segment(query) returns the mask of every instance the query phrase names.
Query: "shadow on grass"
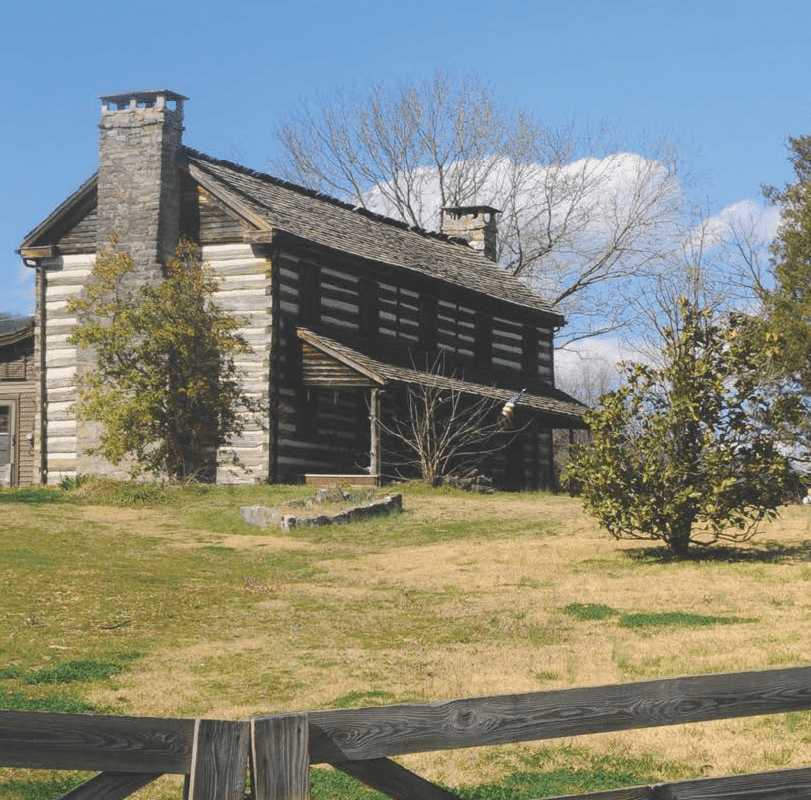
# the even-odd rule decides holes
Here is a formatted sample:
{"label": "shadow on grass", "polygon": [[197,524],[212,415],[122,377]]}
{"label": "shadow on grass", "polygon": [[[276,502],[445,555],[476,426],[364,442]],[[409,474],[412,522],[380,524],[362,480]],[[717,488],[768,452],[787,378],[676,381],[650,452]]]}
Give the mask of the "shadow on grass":
{"label": "shadow on grass", "polygon": [[747,546],[725,546],[721,545],[705,546],[693,546],[686,557],[678,558],[665,546],[642,547],[632,550],[625,551],[625,555],[630,561],[649,563],[671,563],[675,562],[698,563],[708,562],[731,563],[786,563],[811,562],[811,541],[796,545],[785,545],[771,540]]}

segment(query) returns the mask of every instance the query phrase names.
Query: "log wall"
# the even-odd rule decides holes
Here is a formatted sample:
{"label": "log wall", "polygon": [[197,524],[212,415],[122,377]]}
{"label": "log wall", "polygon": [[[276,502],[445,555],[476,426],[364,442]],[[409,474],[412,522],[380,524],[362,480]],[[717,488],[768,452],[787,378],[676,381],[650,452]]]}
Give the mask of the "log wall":
{"label": "log wall", "polygon": [[[368,401],[370,381],[298,340],[295,329],[300,325],[339,341],[366,355],[406,367],[440,371],[478,382],[514,389],[540,387],[541,383],[553,381],[552,329],[538,324],[537,316],[439,282],[426,281],[390,268],[378,280],[373,266],[314,253],[303,259],[301,252],[291,247],[275,255],[272,263],[278,277],[279,332],[275,374],[279,384],[278,448],[275,479],[284,482],[294,481],[305,472],[347,472],[368,468],[368,455],[362,455],[369,442]],[[510,451],[491,456],[487,464],[498,484],[510,488],[539,489],[553,485],[551,431],[530,414]],[[381,400],[384,419],[394,397],[405,388],[389,386]],[[389,470],[396,470],[397,457],[389,460]]]}
{"label": "log wall", "polygon": [[202,250],[202,258],[217,280],[219,286],[213,302],[233,315],[240,323],[239,333],[249,345],[250,352],[238,357],[237,364],[241,374],[243,388],[252,401],[262,409],[261,413],[244,412],[244,432],[229,445],[219,449],[216,479],[218,483],[248,483],[269,480],[270,461],[268,421],[270,397],[270,372],[273,322],[270,263],[265,257],[256,253],[250,245],[205,245]]}
{"label": "log wall", "polygon": [[[42,262],[46,271],[45,334],[45,360],[46,374],[45,397],[39,397],[38,406],[41,414],[44,409],[46,423],[45,464],[47,470],[46,483],[57,484],[66,477],[75,477],[79,469],[79,427],[74,410],[77,399],[78,354],[76,348],[67,341],[76,322],[76,318],[67,312],[68,299],[78,295],[90,275],[95,259],[94,254],[64,255]],[[37,303],[37,364],[41,363],[41,313],[39,283],[42,274],[38,270]],[[37,463],[41,464],[40,418],[37,414]],[[82,471],[89,472],[83,465]]]}

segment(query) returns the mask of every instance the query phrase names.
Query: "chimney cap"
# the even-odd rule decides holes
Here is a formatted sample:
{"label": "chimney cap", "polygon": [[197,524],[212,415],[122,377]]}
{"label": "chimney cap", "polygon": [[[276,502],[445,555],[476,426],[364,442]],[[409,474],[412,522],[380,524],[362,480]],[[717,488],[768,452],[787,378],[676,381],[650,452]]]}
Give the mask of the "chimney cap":
{"label": "chimney cap", "polygon": [[102,102],[119,105],[129,102],[134,99],[138,103],[145,103],[149,104],[154,102],[158,96],[162,96],[168,101],[184,101],[189,99],[189,98],[170,90],[163,88],[158,89],[140,90],[121,93],[103,95],[99,97]]}
{"label": "chimney cap", "polygon": [[442,211],[460,215],[483,213],[488,212],[492,214],[500,214],[501,210],[488,205],[481,204],[477,205],[457,206],[443,206]]}

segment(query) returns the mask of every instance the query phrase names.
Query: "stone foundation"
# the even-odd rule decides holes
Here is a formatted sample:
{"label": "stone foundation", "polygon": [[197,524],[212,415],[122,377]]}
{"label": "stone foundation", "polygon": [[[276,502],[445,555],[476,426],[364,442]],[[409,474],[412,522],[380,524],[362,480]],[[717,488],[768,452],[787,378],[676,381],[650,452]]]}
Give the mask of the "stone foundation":
{"label": "stone foundation", "polygon": [[[340,490],[321,489],[314,498],[305,498],[288,502],[283,509],[279,507],[255,506],[243,507],[239,509],[243,520],[249,524],[265,527],[277,525],[283,530],[290,530],[297,527],[314,527],[333,524],[343,524],[373,516],[402,511],[402,495],[397,493],[346,508],[332,515],[324,514],[304,514],[298,515],[289,513],[289,505],[300,505],[305,509],[322,503],[333,502],[337,499],[349,501],[361,499]],[[335,496],[336,491],[340,494],[340,498]]]}

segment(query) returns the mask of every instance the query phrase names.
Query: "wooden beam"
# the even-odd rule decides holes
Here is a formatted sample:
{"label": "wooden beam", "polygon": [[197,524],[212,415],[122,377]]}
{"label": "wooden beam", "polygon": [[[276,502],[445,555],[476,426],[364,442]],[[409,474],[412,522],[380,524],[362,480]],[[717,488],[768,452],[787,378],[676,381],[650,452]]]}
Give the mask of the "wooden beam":
{"label": "wooden beam", "polygon": [[396,800],[460,800],[459,796],[417,775],[389,759],[382,758],[363,761],[336,762],[332,766]]}
{"label": "wooden beam", "polygon": [[58,256],[58,248],[54,245],[48,245],[50,246],[28,247],[24,247],[19,250],[20,254],[23,258],[30,259],[52,258]]}
{"label": "wooden beam", "polygon": [[134,717],[11,711],[0,711],[0,766],[34,768],[149,773],[188,773],[190,769],[195,720],[189,719]]}
{"label": "wooden beam", "polygon": [[733,800],[745,798],[749,800],[801,800],[811,798],[811,769],[802,768],[684,781],[593,792],[584,794],[560,796],[546,800]]}
{"label": "wooden beam", "polygon": [[247,721],[231,721],[196,719],[195,723],[194,746],[187,790],[187,800],[243,800],[248,760],[250,729]]}
{"label": "wooden beam", "polygon": [[370,759],[417,752],[502,744],[545,739],[811,709],[811,666],[766,671],[697,676],[605,686],[455,700],[441,702],[310,712],[310,749],[312,763]]}
{"label": "wooden beam", "polygon": [[103,772],[64,794],[60,796],[57,800],[122,800],[159,777],[162,773],[127,773]]}
{"label": "wooden beam", "polygon": [[309,796],[309,731],[306,713],[294,713],[251,719],[252,761],[252,785],[255,800],[307,800]]}

